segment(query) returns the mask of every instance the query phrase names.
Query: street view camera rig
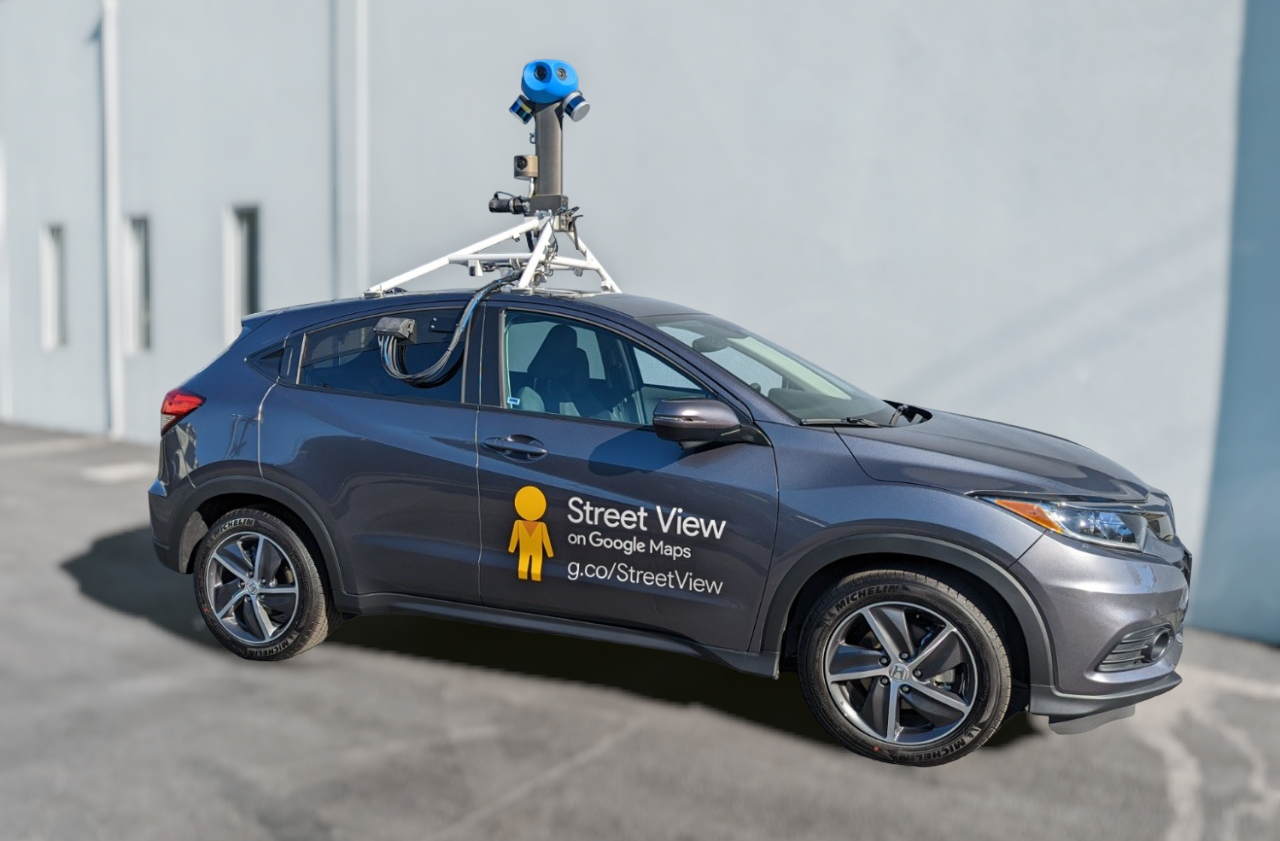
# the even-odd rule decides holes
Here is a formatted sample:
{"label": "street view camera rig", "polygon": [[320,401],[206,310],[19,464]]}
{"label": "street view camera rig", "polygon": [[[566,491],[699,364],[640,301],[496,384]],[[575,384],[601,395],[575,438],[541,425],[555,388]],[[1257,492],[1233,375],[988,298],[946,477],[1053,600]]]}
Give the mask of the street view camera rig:
{"label": "street view camera rig", "polygon": [[[509,111],[524,123],[534,125],[535,154],[514,156],[514,177],[530,181],[529,196],[496,193],[489,203],[490,212],[525,215],[524,223],[375,285],[364,294],[375,298],[448,264],[466,265],[475,278],[489,271],[505,270],[509,273],[499,282],[522,290],[539,284],[557,269],[569,270],[578,275],[591,270],[599,275],[603,292],[621,291],[577,234],[575,208],[571,208],[562,188],[562,140],[564,115],[576,122],[584,118],[591,108],[578,87],[578,74],[569,63],[556,60],[536,60],[523,67],[521,93]],[[524,234],[529,245],[528,253],[484,253],[487,249],[509,239],[518,240]],[[559,256],[556,233],[568,233],[581,258]]]}
{"label": "street view camera rig", "polygon": [[[576,233],[577,207],[570,207],[561,185],[563,116],[576,122],[587,116],[590,106],[578,88],[577,71],[565,61],[538,60],[528,63],[522,72],[521,94],[509,110],[525,124],[533,122],[536,154],[514,156],[515,177],[530,181],[530,192],[527,198],[499,192],[489,202],[490,212],[525,215],[526,222],[376,285],[365,292],[365,297],[379,297],[398,290],[403,284],[449,264],[466,265],[474,278],[491,271],[504,271],[503,277],[481,287],[468,301],[442,356],[427,369],[413,374],[405,369],[404,345],[413,341],[417,326],[414,318],[384,317],[375,324],[383,366],[391,377],[425,388],[445,380],[461,358],[463,338],[473,312],[485,297],[501,288],[529,289],[543,282],[558,268],[580,276],[586,270],[599,274],[603,292],[621,291]],[[527,253],[485,252],[506,239],[518,240],[523,233],[529,248]],[[568,233],[581,258],[560,256],[556,233]]]}

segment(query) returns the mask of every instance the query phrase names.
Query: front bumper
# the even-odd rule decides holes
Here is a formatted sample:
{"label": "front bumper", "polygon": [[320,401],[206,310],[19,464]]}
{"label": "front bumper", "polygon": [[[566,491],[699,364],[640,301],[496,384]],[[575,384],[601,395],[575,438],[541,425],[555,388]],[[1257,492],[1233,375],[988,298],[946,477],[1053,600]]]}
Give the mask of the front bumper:
{"label": "front bumper", "polygon": [[[1030,687],[1029,712],[1047,716],[1053,729],[1065,733],[1077,733],[1092,729],[1091,722],[1101,724],[1132,713],[1134,705],[1164,693],[1178,686],[1183,681],[1176,672],[1171,671],[1162,678],[1143,686],[1116,693],[1088,696],[1064,694],[1052,686],[1034,685]],[[1085,726],[1059,729],[1053,726],[1063,722],[1080,722]]]}
{"label": "front bumper", "polygon": [[[1010,569],[1035,600],[1044,618],[1054,659],[1053,685],[1031,685],[1028,711],[1050,717],[1052,723],[1118,711],[1176,687],[1181,681],[1175,670],[1183,648],[1182,628],[1188,602],[1190,557],[1177,540],[1167,542],[1151,537],[1141,553],[1113,550],[1045,534]],[[1136,656],[1119,668],[1114,665],[1132,645],[1128,640],[1161,634],[1163,651],[1150,653],[1149,659]]]}

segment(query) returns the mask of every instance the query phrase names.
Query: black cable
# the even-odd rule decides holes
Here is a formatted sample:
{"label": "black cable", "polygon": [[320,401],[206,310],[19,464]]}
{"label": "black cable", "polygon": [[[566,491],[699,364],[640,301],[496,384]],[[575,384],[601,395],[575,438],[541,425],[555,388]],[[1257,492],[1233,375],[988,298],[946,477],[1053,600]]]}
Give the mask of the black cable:
{"label": "black cable", "polygon": [[509,274],[482,287],[474,293],[463,310],[449,343],[441,357],[431,366],[423,371],[413,374],[404,371],[404,349],[400,342],[412,335],[412,321],[407,328],[403,323],[406,319],[394,318],[381,318],[375,327],[384,368],[391,377],[419,387],[430,387],[442,382],[461,358],[463,339],[474,311],[484,299],[510,282],[513,275]]}

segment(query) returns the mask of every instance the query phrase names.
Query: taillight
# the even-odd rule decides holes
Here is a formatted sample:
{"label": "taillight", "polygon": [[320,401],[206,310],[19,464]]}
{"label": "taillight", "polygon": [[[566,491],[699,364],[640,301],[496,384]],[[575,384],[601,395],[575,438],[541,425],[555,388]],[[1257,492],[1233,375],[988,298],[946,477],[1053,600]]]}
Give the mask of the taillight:
{"label": "taillight", "polygon": [[204,398],[194,393],[181,388],[175,388],[167,393],[164,398],[161,409],[162,419],[161,431],[162,435],[177,423],[204,403]]}

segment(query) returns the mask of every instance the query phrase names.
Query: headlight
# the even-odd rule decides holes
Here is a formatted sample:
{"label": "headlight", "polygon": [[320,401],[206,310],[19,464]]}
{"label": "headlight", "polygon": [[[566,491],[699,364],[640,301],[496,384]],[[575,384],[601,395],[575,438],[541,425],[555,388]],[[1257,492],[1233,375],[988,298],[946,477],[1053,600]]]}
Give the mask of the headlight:
{"label": "headlight", "polygon": [[1069,502],[984,497],[989,501],[1048,530],[1084,541],[1121,549],[1138,550],[1142,548],[1149,527],[1146,515],[1133,507],[1120,505],[1092,505]]}

